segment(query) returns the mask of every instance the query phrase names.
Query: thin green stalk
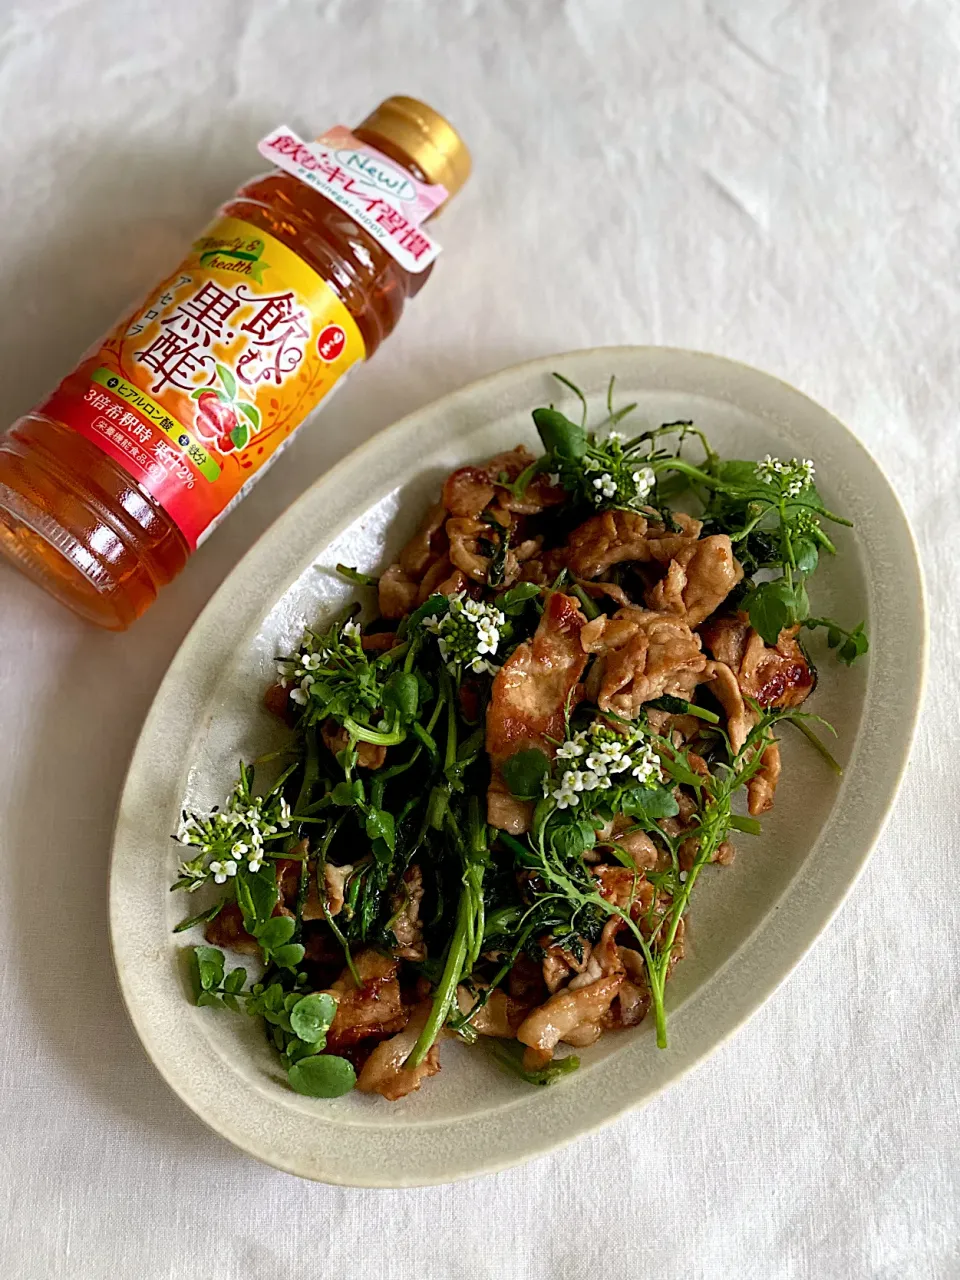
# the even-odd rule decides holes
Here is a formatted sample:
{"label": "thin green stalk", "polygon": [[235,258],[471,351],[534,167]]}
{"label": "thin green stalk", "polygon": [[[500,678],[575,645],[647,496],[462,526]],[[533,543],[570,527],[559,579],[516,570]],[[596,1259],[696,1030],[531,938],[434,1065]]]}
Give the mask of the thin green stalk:
{"label": "thin green stalk", "polygon": [[460,896],[455,927],[448,946],[443,972],[435,994],[430,1014],[404,1066],[413,1069],[421,1064],[438,1036],[456,996],[456,989],[460,979],[467,951],[467,939],[471,913],[471,889],[465,884]]}

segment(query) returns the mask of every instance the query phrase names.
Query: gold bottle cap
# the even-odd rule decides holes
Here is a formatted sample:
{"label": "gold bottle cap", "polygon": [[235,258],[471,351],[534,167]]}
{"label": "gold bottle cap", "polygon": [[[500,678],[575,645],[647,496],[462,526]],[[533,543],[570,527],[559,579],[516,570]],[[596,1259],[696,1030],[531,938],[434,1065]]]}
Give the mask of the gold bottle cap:
{"label": "gold bottle cap", "polygon": [[470,154],[463,140],[445,118],[424,103],[406,96],[394,96],[384,100],[357,128],[379,135],[399,148],[416,164],[430,184],[442,184],[452,198],[469,178],[472,166]]}

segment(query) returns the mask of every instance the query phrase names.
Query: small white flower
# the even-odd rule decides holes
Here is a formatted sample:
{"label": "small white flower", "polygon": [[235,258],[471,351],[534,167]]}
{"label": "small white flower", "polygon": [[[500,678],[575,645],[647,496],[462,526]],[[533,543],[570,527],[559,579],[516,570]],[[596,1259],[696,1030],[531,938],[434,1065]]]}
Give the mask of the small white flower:
{"label": "small white flower", "polygon": [[480,619],[484,613],[484,608],[480,601],[469,599],[459,605],[457,611],[461,611],[467,616],[473,619]]}
{"label": "small white flower", "polygon": [[624,434],[617,430],[611,430],[608,435],[608,440],[614,442],[622,442],[625,438]]}
{"label": "small white flower", "polygon": [[583,788],[582,774],[578,771],[568,770],[563,773],[561,780],[561,788],[575,792],[580,792]]}
{"label": "small white flower", "polygon": [[678,878],[681,883],[685,883],[688,878],[688,872],[684,871],[681,871]]}
{"label": "small white flower", "polygon": [[226,882],[227,878],[235,876],[237,872],[237,864],[232,858],[223,862],[216,860],[210,862],[209,868],[214,874],[215,883],[222,884]]}
{"label": "small white flower", "polygon": [[249,846],[244,842],[238,841],[231,847],[231,853],[236,857],[240,858],[249,851]]}
{"label": "small white flower", "polygon": [[285,797],[281,797],[279,808],[279,823],[281,827],[289,827],[291,819],[291,809],[289,804]]}
{"label": "small white flower", "polygon": [[344,623],[342,630],[343,637],[356,641],[359,641],[361,633],[361,627],[352,619]]}
{"label": "small white flower", "polygon": [[655,483],[655,474],[652,468],[648,467],[644,467],[637,470],[632,473],[632,478],[636,488],[636,494],[637,498],[644,498],[649,494]]}
{"label": "small white flower", "polygon": [[588,791],[597,789],[601,784],[603,780],[603,775],[594,771],[588,769],[580,774],[580,778],[582,789]]}
{"label": "small white flower", "polygon": [[252,874],[257,874],[263,864],[262,859],[258,858],[254,858],[248,861],[248,871]]}
{"label": "small white flower", "polygon": [[441,619],[435,616],[431,616],[423,619],[422,626],[428,631],[434,634],[439,634],[441,626]]}
{"label": "small white flower", "polygon": [[234,877],[237,873],[238,865],[236,861],[232,859],[229,859],[223,863],[223,869],[228,877]]}
{"label": "small white flower", "polygon": [[557,751],[556,755],[558,759],[575,759],[582,755],[585,749],[583,744],[575,740],[569,740],[562,745]]}
{"label": "small white flower", "polygon": [[301,664],[303,671],[307,673],[317,670],[323,665],[323,658],[321,654],[317,653],[308,653],[301,656]]}
{"label": "small white flower", "polygon": [[297,688],[290,691],[290,699],[301,706],[305,706],[308,700],[307,695],[301,688]]}
{"label": "small white flower", "polygon": [[579,798],[577,794],[569,788],[562,787],[552,792],[552,797],[556,801],[558,809],[563,809],[576,806],[579,802]]}
{"label": "small white flower", "polygon": [[602,496],[607,499],[615,497],[617,492],[617,484],[609,473],[605,472],[593,481],[593,487],[599,491]]}

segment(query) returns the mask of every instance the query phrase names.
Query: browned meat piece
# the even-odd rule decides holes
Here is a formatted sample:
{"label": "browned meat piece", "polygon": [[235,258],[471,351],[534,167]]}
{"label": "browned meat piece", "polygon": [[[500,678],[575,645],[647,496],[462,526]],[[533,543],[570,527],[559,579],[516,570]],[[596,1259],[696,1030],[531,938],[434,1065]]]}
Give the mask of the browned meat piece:
{"label": "browned meat piece", "polygon": [[728,615],[711,620],[701,631],[705,646],[714,657],[730,666],[736,675],[741,692],[757,701],[762,706],[799,706],[814,688],[814,675],[797,641],[798,627],[782,630],[774,648],[768,647],[750,625],[746,615],[742,613],[732,617]]}
{"label": "browned meat piece", "polygon": [[461,570],[452,565],[448,555],[444,554],[428,569],[419,586],[416,601],[417,605],[423,604],[431,595],[438,594],[450,596],[464,589],[469,585],[468,580]]}
{"label": "browned meat piece", "polygon": [[609,618],[603,615],[583,626],[581,641],[585,651],[601,654],[597,701],[602,710],[615,712],[629,719],[634,719],[643,703],[667,694],[689,696],[706,664],[699,640],[686,623],[671,615],[624,607]]}
{"label": "browned meat piece", "polygon": [[329,989],[338,1001],[337,1012],[328,1034],[327,1047],[334,1052],[372,1036],[382,1037],[400,1030],[406,1025],[408,1014],[402,1003],[397,975],[398,961],[367,948],[356,955],[353,960],[362,984],[358,988],[349,969],[345,969]]}
{"label": "browned meat piece", "polygon": [[694,541],[684,540],[669,562],[666,575],[644,594],[646,602],[651,609],[666,613],[675,613],[691,627],[696,627],[715,611],[743,576],[743,569],[734,557],[729,537],[725,534],[711,536]]}
{"label": "browned meat piece", "polygon": [[532,822],[535,806],[535,802],[521,800],[511,794],[498,775],[493,777],[487,795],[487,822],[498,829],[513,835],[518,835],[528,831]]}
{"label": "browned meat piece", "polygon": [[603,831],[598,833],[598,845],[613,844],[631,857],[637,869],[642,871],[655,868],[659,859],[658,850],[647,832],[638,827],[633,819],[620,813]]}
{"label": "browned meat piece", "polygon": [[446,550],[446,540],[442,530],[448,513],[442,503],[436,503],[429,508],[416,532],[400,553],[398,560],[401,569],[412,580],[419,581],[435,558]]}
{"label": "browned meat piece", "polygon": [[781,757],[778,743],[774,742],[767,746],[762,753],[760,767],[757,772],[747,783],[748,808],[750,815],[757,816],[769,810],[773,805],[774,795],[781,771]]}
{"label": "browned meat piece", "polygon": [[290,703],[290,688],[277,683],[268,688],[264,696],[264,706],[272,714],[288,722],[292,719]]}
{"label": "browned meat piece", "polygon": [[511,999],[524,1008],[528,1009],[543,1001],[546,994],[540,966],[531,958],[522,952],[513,964],[508,979],[508,989]]}
{"label": "browned meat piece", "polygon": [[798,707],[814,689],[814,676],[796,640],[799,626],[781,631],[774,649],[767,647],[757,633],[753,632],[748,639],[739,675],[742,692],[757,701],[761,707],[779,706],[784,707]]}
{"label": "browned meat piece", "polygon": [[[547,739],[563,740],[565,708],[573,697],[587,660],[579,640],[585,621],[574,599],[558,592],[551,595],[534,637],[516,648],[495,678],[486,719],[486,748],[490,756],[492,776],[488,800],[488,820],[493,826],[502,823],[505,817],[501,800],[494,800],[491,811],[491,795],[507,796],[507,790],[498,768],[505,759],[520,750],[538,748],[552,757],[556,748]],[[513,831],[527,829],[515,823],[521,819],[514,813]]]}
{"label": "browned meat piece", "polygon": [[[523,1019],[527,1007],[514,1000],[500,987],[489,994],[483,1006],[472,1019],[471,1024],[478,1034],[503,1038],[512,1038],[515,1034],[516,1028]],[[458,1004],[461,1012],[466,1015],[474,1006],[478,997],[466,987],[461,985],[457,991]]]}
{"label": "browned meat piece", "polygon": [[466,466],[455,470],[447,479],[442,490],[442,506],[453,516],[459,518],[476,518],[494,498],[495,490],[489,478],[487,468],[479,466]]}
{"label": "browned meat piece", "polygon": [[553,995],[541,1006],[528,1014],[517,1030],[517,1039],[537,1051],[550,1056],[560,1040],[580,1044],[592,1042],[596,1037],[585,1027],[597,1026],[620,989],[625,974],[621,971],[574,990],[565,989]]}
{"label": "browned meat piece", "polygon": [[365,632],[361,634],[361,645],[364,652],[385,652],[394,647],[397,642],[395,631],[377,631],[369,634]]}
{"label": "browned meat piece", "polygon": [[524,562],[521,568],[521,580],[530,581],[542,586],[551,586],[566,565],[569,553],[566,547],[549,550]]}
{"label": "browned meat piece", "polygon": [[648,519],[639,512],[617,510],[598,514],[590,518],[571,533],[568,539],[569,556],[567,565],[574,577],[592,579],[598,577],[616,563],[627,561],[648,561],[652,558],[647,541]]}
{"label": "browned meat piece", "polygon": [[543,979],[549,993],[554,994],[572,975],[581,973],[586,969],[592,948],[590,942],[583,942],[581,956],[579,960],[572,952],[552,942],[549,936],[540,939],[540,945],[544,947],[544,954],[541,965]]}
{"label": "browned meat piece", "polygon": [[[324,883],[325,903],[328,913],[332,917],[338,914],[343,908],[345,899],[344,895],[346,883],[354,869],[353,864],[347,864],[340,866],[334,866],[328,862],[324,866]],[[309,902],[305,904],[304,919],[312,918],[306,913]],[[325,915],[321,906],[320,915]]]}
{"label": "browned meat piece", "polygon": [[616,583],[600,581],[593,582],[586,579],[574,579],[575,583],[589,596],[594,599],[599,599],[605,596],[621,606],[629,606],[631,601],[626,592]]}
{"label": "browned meat piece", "polygon": [[513,450],[496,455],[484,466],[465,466],[454,471],[447,479],[443,487],[442,504],[453,517],[466,518],[479,516],[494,499],[496,482],[502,479],[511,484],[529,464],[534,461],[533,455],[521,444]]}
{"label": "browned meat piece", "polygon": [[[324,743],[331,752],[336,754],[349,746],[350,738],[346,730],[330,717],[321,726],[321,736]],[[374,771],[382,766],[386,757],[387,747],[365,742],[357,742],[358,753],[357,762],[359,766]]]}
{"label": "browned meat piece", "polygon": [[653,900],[654,890],[643,874],[637,874],[622,865],[598,864],[592,870],[600,894],[614,905],[626,910],[635,918],[647,910]]}
{"label": "browned meat piece", "polygon": [[417,605],[418,584],[406,574],[399,564],[393,564],[386,569],[379,579],[378,590],[378,603],[381,616],[388,619],[400,619]]}
{"label": "browned meat piece", "polygon": [[723,661],[708,661],[703,672],[704,679],[710,682],[710,688],[721,705],[727,718],[727,731],[734,753],[738,752],[743,745],[755,720],[753,715],[745,705],[739,684],[733,671]]}
{"label": "browned meat piece", "polygon": [[419,865],[415,864],[407,868],[402,878],[401,886],[391,900],[392,915],[390,925],[397,940],[397,946],[393,953],[399,958],[421,961],[427,957],[423,939],[423,925],[419,918],[419,913],[424,891],[422,872]]}
{"label": "browned meat piece", "polygon": [[481,553],[479,549],[480,539],[489,539],[492,530],[487,523],[474,517],[448,519],[446,527],[450,543],[450,558],[453,564],[469,577],[478,582],[486,583],[490,565],[490,557]]}
{"label": "browned meat piece", "polygon": [[215,918],[207,924],[204,933],[205,939],[210,945],[243,954],[257,956],[261,953],[256,939],[245,930],[241,909],[236,903],[227,903]]}
{"label": "browned meat piece", "polygon": [[636,511],[614,510],[593,516],[572,532],[568,539],[569,555],[568,566],[574,577],[592,579],[597,578],[614,564],[631,561],[666,565],[687,545],[698,538],[701,524],[680,512],[673,517],[681,532],[672,532],[659,524],[651,524],[645,515]]}
{"label": "browned meat piece", "polygon": [[378,1044],[366,1061],[358,1077],[356,1088],[361,1092],[378,1094],[390,1101],[396,1101],[421,1087],[423,1080],[437,1073],[440,1069],[438,1044],[433,1045],[420,1065],[415,1068],[406,1068],[404,1063],[412,1050],[429,1015],[431,1003],[427,1000],[415,1009],[405,1029],[395,1036]]}
{"label": "browned meat piece", "polygon": [[725,614],[713,618],[701,628],[700,632],[705,648],[717,660],[724,663],[736,673],[740,670],[749,636],[754,634],[745,613],[738,613],[734,615]]}

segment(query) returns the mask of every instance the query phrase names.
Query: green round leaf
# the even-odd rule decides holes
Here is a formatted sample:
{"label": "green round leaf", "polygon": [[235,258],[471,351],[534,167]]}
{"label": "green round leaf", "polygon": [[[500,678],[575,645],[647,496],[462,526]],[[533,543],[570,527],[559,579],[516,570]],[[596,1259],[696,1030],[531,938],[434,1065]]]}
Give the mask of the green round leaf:
{"label": "green round leaf", "polygon": [[533,748],[515,753],[504,761],[501,767],[504,779],[513,795],[523,799],[539,798],[542,794],[542,780],[549,773],[550,763],[544,752],[537,748]]}
{"label": "green round leaf", "polygon": [[293,1031],[300,1039],[308,1043],[315,1043],[326,1033],[333,1021],[337,1010],[337,1001],[326,992],[319,992],[305,996],[296,1003],[290,1011],[290,1020]]}
{"label": "green round leaf", "polygon": [[281,968],[294,969],[302,960],[306,951],[301,944],[288,944],[278,948],[273,952],[272,959]]}
{"label": "green round leaf", "polygon": [[305,1096],[329,1098],[342,1096],[352,1090],[356,1082],[356,1074],[353,1066],[346,1058],[330,1055],[318,1055],[304,1058],[290,1067],[288,1074],[289,1082],[294,1090]]}

